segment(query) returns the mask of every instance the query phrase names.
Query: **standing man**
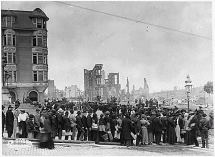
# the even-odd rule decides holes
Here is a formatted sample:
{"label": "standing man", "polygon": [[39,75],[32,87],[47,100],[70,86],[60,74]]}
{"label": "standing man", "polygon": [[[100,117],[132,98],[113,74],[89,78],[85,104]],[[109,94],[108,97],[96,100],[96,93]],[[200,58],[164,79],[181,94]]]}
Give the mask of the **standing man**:
{"label": "standing man", "polygon": [[163,138],[163,143],[167,143],[167,135],[168,131],[167,133],[168,125],[168,120],[166,116],[166,114],[164,111],[163,116],[164,117],[161,117],[162,126]]}
{"label": "standing man", "polygon": [[86,110],[83,111],[82,120],[81,118],[84,129],[84,141],[88,140],[87,139],[87,130],[88,132],[87,127],[87,119],[86,114],[87,116]]}
{"label": "standing man", "polygon": [[74,113],[74,110],[70,110],[70,115],[69,116],[71,127],[72,134],[72,138],[70,139],[74,140],[76,135],[76,124],[77,126],[76,121],[76,117]]}
{"label": "standing man", "polygon": [[132,120],[131,122],[130,117],[128,113],[126,113],[125,117],[122,121],[122,135],[124,140],[124,144],[128,147],[130,146],[131,137],[131,133],[133,129]]}
{"label": "standing man", "polygon": [[58,131],[58,123],[56,114],[56,110],[54,109],[52,109],[51,112],[51,124],[52,130],[51,135],[52,139],[55,139],[56,135],[57,137]]}
{"label": "standing man", "polygon": [[158,113],[157,112],[156,117],[153,122],[154,129],[155,135],[155,140],[156,144],[161,145],[160,143],[161,139],[162,127],[162,123],[160,118],[160,114]]}
{"label": "standing man", "polygon": [[[8,135],[8,136],[10,139],[13,133],[13,130],[14,116],[12,111],[12,107],[13,108],[10,104],[6,113],[6,128]],[[14,134],[16,134],[15,132]]]}
{"label": "standing man", "polygon": [[188,123],[188,127],[192,130],[190,131],[191,133],[191,138],[195,144],[195,147],[199,147],[199,144],[197,140],[197,134],[198,124],[197,111],[192,119],[191,118],[189,125]]}
{"label": "standing man", "polygon": [[36,114],[34,115],[35,129],[37,132],[34,133],[34,138],[37,138],[39,133],[40,121],[41,123],[40,114],[40,109],[37,108],[36,110]]}
{"label": "standing man", "polygon": [[2,138],[3,136],[4,131],[5,119],[6,119],[4,111],[5,106],[3,104],[2,107]]}
{"label": "standing man", "polygon": [[63,124],[63,115],[64,111],[60,108],[56,114],[58,125],[57,123],[58,129],[58,137],[61,141],[62,136]]}
{"label": "standing man", "polygon": [[92,109],[89,109],[87,117],[87,122],[88,136],[88,141],[92,141],[92,116],[91,118],[92,113]]}
{"label": "standing man", "polygon": [[84,127],[82,123],[81,112],[79,111],[78,110],[76,118],[77,126],[78,133],[77,136],[77,140],[79,140],[83,141],[84,139],[83,138],[85,131],[84,132]]}
{"label": "standing man", "polygon": [[208,131],[211,127],[208,119],[206,119],[206,115],[207,116],[204,112],[202,116],[203,117],[200,121],[199,127],[201,132],[202,144],[202,148],[205,148],[205,144],[207,149],[208,147],[209,149],[208,140]]}

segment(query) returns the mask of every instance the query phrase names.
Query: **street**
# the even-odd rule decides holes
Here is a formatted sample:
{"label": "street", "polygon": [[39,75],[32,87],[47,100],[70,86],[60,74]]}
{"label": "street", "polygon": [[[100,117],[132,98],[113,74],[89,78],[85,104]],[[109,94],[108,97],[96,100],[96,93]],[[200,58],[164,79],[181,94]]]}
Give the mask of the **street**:
{"label": "street", "polygon": [[5,156],[23,156],[21,155],[28,156],[53,156],[51,155],[58,156],[92,156],[96,155],[109,156],[144,156],[171,155],[196,156],[213,156],[214,152],[213,148],[208,149],[204,149],[200,147],[196,148],[192,146],[186,146],[182,144],[180,145],[160,145],[162,146],[154,145],[148,145],[140,147],[134,146],[132,146],[128,148],[124,146],[108,145],[85,144],[55,144],[55,149],[51,150],[47,149],[42,149],[38,148],[38,146],[34,144],[33,145],[21,144],[8,144],[7,142],[3,142],[2,147],[2,155]]}

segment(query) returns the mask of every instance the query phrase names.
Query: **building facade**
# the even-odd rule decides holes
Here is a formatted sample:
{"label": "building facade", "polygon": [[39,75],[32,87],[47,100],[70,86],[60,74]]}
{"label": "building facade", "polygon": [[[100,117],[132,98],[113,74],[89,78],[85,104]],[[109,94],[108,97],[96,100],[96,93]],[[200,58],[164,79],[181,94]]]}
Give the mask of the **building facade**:
{"label": "building facade", "polygon": [[1,10],[1,15],[2,19],[1,23],[2,33],[2,67],[3,71],[2,74],[3,88],[7,88],[12,98],[11,99],[12,103],[18,99],[23,102],[28,98],[33,101],[44,102],[44,92],[48,86],[48,67],[47,58],[48,54],[47,41],[47,22],[49,19],[41,9],[37,8],[32,11],[8,10]]}
{"label": "building facade", "polygon": [[84,69],[84,95],[86,100],[89,101],[94,101],[98,98],[96,97],[103,97],[103,93],[104,85],[102,83],[102,68],[103,64],[96,64],[93,69],[94,70],[90,70]]}

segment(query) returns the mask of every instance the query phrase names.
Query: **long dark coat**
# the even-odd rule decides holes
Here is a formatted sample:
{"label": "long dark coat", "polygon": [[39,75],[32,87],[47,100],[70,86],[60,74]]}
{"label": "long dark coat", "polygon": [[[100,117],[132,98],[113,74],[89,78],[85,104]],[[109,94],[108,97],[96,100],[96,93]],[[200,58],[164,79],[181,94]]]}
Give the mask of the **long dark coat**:
{"label": "long dark coat", "polygon": [[173,119],[172,118],[168,118],[168,127],[167,134],[168,132],[167,139],[168,143],[170,144],[174,144],[176,141],[175,124],[175,123]]}
{"label": "long dark coat", "polygon": [[2,131],[4,131],[5,120],[6,120],[5,114],[2,110]]}
{"label": "long dark coat", "polygon": [[13,132],[13,128],[14,116],[12,111],[8,110],[6,113],[6,130],[11,132],[12,130]]}
{"label": "long dark coat", "polygon": [[130,140],[131,136],[132,135],[130,135],[133,129],[132,121],[130,119],[126,118],[122,120],[122,131],[123,139],[125,139]]}
{"label": "long dark coat", "polygon": [[158,132],[162,132],[162,123],[160,118],[156,117],[153,121],[153,127],[154,131]]}

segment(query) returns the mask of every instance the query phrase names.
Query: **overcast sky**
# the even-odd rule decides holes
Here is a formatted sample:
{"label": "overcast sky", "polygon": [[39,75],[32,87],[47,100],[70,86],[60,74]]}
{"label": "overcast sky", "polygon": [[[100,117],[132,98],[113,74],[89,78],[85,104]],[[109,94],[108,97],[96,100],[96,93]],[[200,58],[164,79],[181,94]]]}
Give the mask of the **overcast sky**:
{"label": "overcast sky", "polygon": [[[142,1],[134,2],[113,2],[109,1],[99,2],[84,2],[66,1],[67,4],[72,4],[83,7],[144,22],[149,24],[131,21],[94,12],[51,1],[46,2],[38,1],[22,1],[14,2],[2,2],[1,7],[3,9],[25,10],[32,11],[39,6],[49,18],[47,26],[48,32],[48,49],[49,79],[54,80],[57,88],[64,90],[65,86],[76,85],[84,91],[84,69],[93,69],[95,64],[103,64],[103,68],[107,74],[113,72],[119,72],[121,88],[125,88],[127,76],[129,79],[131,90],[134,84],[136,89],[144,86],[144,77],[147,80],[150,92],[158,91],[168,89],[173,89],[173,86],[184,87],[186,76],[189,74],[193,84],[195,87],[206,84],[206,81],[213,81],[213,65],[212,42],[212,2],[146,2]],[[165,29],[151,25],[150,24],[166,27],[171,29]],[[177,31],[185,32],[198,35],[196,36]]]}

